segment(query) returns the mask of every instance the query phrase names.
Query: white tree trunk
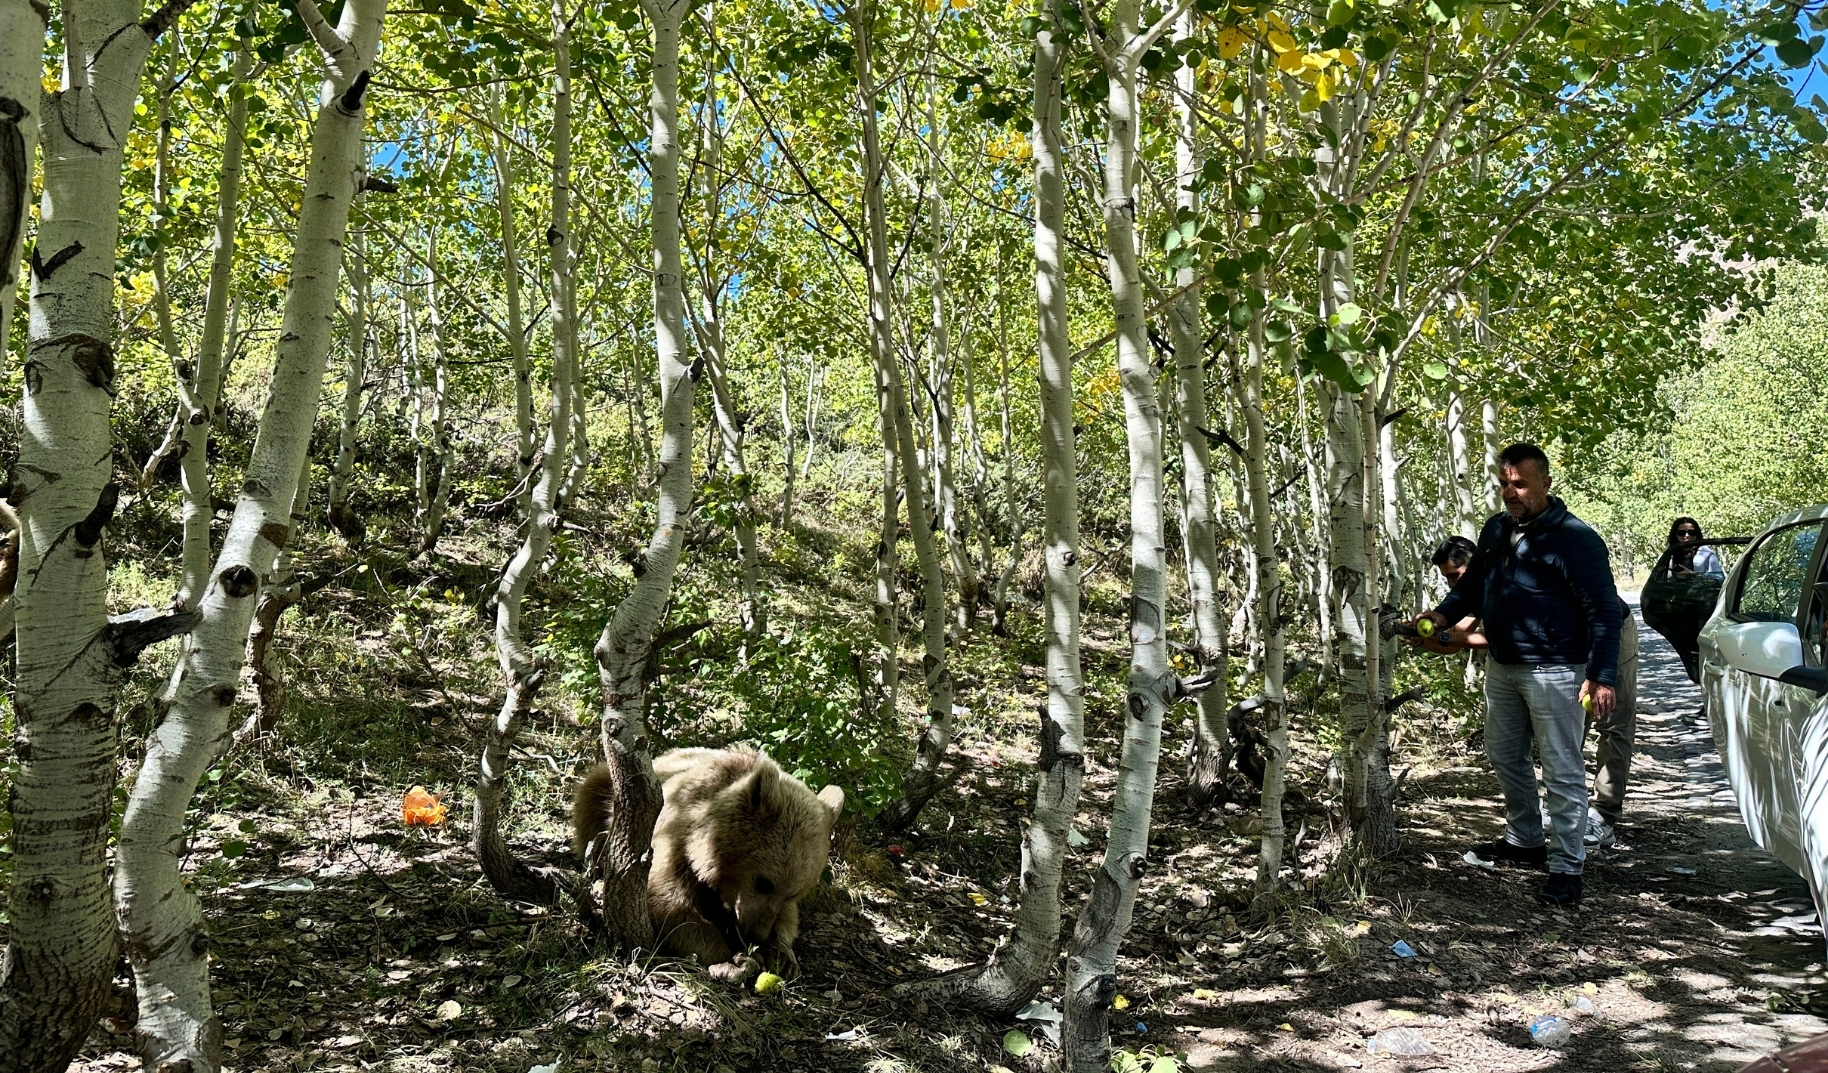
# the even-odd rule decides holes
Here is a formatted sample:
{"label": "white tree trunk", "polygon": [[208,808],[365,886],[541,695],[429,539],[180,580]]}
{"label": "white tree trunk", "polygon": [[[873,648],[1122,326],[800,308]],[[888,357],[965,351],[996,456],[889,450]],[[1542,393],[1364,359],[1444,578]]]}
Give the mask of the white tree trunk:
{"label": "white tree trunk", "polygon": [[386,0],[348,0],[339,27],[329,27],[310,0],[300,0],[298,9],[325,53],[326,63],[270,392],[234,514],[210,583],[200,598],[200,620],[172,674],[169,711],[148,740],[147,753],[129,797],[117,848],[115,907],[139,996],[138,1045],[147,1068],[188,1068],[197,1073],[220,1068],[221,1029],[210,1004],[207,940],[199,900],[182,879],[185,814],[197,783],[228,742],[228,716],[236,697],[257,598],[291,533],[290,512],[303,465],[331,346],[341,254],[351,204],[364,182],[363,101],[380,38]]}
{"label": "white tree trunk", "polygon": [[435,230],[428,242],[427,257],[426,309],[431,333],[433,358],[427,418],[431,436],[429,455],[424,456],[427,473],[421,484],[423,508],[421,515],[421,553],[432,553],[441,537],[450,498],[453,478],[453,425],[449,415],[449,373],[444,311],[441,302],[442,279],[438,265]]}
{"label": "white tree trunk", "polygon": [[39,107],[43,95],[40,79],[44,64],[44,47],[50,11],[42,0],[0,0],[0,353],[10,353],[10,335],[29,210],[38,137]]}
{"label": "white tree trunk", "polygon": [[[861,120],[866,253],[870,308],[870,338],[888,469],[899,470],[911,536],[922,578],[923,671],[926,690],[926,716],[914,759],[903,776],[901,796],[885,808],[879,819],[889,831],[911,826],[928,801],[949,783],[939,770],[952,741],[953,687],[948,663],[944,577],[933,534],[935,519],[913,432],[913,420],[893,340],[890,271],[894,252],[889,242],[883,189],[887,165],[880,148],[876,108],[877,91],[872,56],[875,12],[871,0],[861,0],[851,10],[857,61],[857,105]],[[891,587],[894,537],[892,491],[884,489],[884,542],[888,544]],[[886,654],[891,662],[896,654],[891,647]],[[955,765],[954,777],[964,769]]]}
{"label": "white tree trunk", "polygon": [[958,586],[957,622],[961,630],[969,630],[975,622],[981,581],[977,566],[972,559],[965,514],[956,481],[952,314],[947,286],[946,261],[950,244],[947,208],[944,193],[944,142],[940,127],[937,86],[930,79],[928,125],[930,203],[927,222],[931,276],[930,386],[933,393],[931,419],[934,488],[937,494],[938,522],[945,535],[947,555]]}
{"label": "white tree trunk", "polygon": [[1476,539],[1480,521],[1475,504],[1474,477],[1468,432],[1465,401],[1458,387],[1450,388],[1446,411],[1448,480],[1457,532],[1468,539]]}
{"label": "white tree trunk", "polygon": [[255,709],[236,734],[237,744],[274,731],[283,711],[284,680],[281,676],[273,644],[280,618],[305,595],[304,586],[295,575],[296,557],[293,547],[300,528],[308,516],[311,464],[308,454],[301,467],[289,515],[290,534],[276,560],[271,578],[263,584],[250,628],[247,646],[247,662],[253,673],[255,692]]}
{"label": "white tree trunk", "polygon": [[244,39],[235,54],[228,123],[223,132],[223,155],[219,164],[217,206],[202,332],[188,390],[180,457],[182,489],[182,580],[176,603],[187,609],[194,609],[208,577],[211,555],[211,525],[213,518],[212,466],[208,457],[208,446],[221,391],[228,334],[227,325],[236,251],[244,139],[251,89],[244,83],[250,68],[251,42]]}
{"label": "white tree trunk", "polygon": [[[529,474],[535,463],[535,438],[529,349],[522,302],[522,271],[518,243],[518,232],[513,195],[515,176],[511,144],[505,131],[500,92],[497,88],[490,95],[490,110],[492,131],[491,152],[495,176],[499,235],[503,256],[503,277],[507,338],[513,363],[515,383],[517,443],[517,476],[531,484]],[[523,505],[531,495],[531,487],[523,496]]]}
{"label": "white tree trunk", "polygon": [[[1175,274],[1176,298],[1169,312],[1173,347],[1181,461],[1181,483],[1188,586],[1196,656],[1201,669],[1216,672],[1215,684],[1199,695],[1187,775],[1189,796],[1200,807],[1228,799],[1226,780],[1230,774],[1231,752],[1226,716],[1227,636],[1221,604],[1212,463],[1206,432],[1210,422],[1205,383],[1201,302],[1196,269],[1188,265]],[[1199,204],[1194,185],[1204,161],[1197,135],[1198,83],[1195,68],[1189,64],[1176,71],[1176,216],[1197,219]],[[1175,31],[1178,43],[1195,41],[1193,12],[1184,13]]]}
{"label": "white tree trunk", "polygon": [[[99,0],[66,10],[62,87],[40,95],[45,8],[7,0],[0,44],[1,93],[0,218],[12,223],[30,191],[26,125],[42,110],[43,195],[37,241],[31,261],[31,315],[24,363],[19,452],[11,501],[20,518],[20,547],[16,593],[15,773],[9,790],[13,823],[8,945],[0,974],[0,1069],[61,1071],[69,1064],[110,994],[117,951],[105,866],[116,771],[115,699],[122,674],[157,632],[143,617],[111,623],[106,608],[107,568],[100,538],[117,502],[109,412],[114,386],[114,292],[123,156],[143,70],[154,41],[184,10],[179,2],[140,20],[134,0]],[[16,237],[7,229],[5,275],[12,278]]]}
{"label": "white tree trunk", "polygon": [[1065,214],[1061,143],[1061,83],[1067,35],[1059,29],[1059,0],[1049,0],[1035,39],[1033,154],[1035,162],[1035,268],[1044,498],[1046,703],[1041,712],[1039,754],[1033,812],[1023,831],[1017,909],[1012,932],[979,972],[941,978],[929,986],[988,1014],[1007,1017],[1025,1006],[1039,991],[1057,959],[1061,926],[1061,882],[1084,775],[1083,681],[1079,658],[1080,618],[1077,475],[1073,405],[1072,354],[1068,333],[1067,281],[1063,242]]}
{"label": "white tree trunk", "polygon": [[[1267,356],[1262,316],[1255,316],[1249,325],[1240,399],[1246,423],[1245,480],[1250,507],[1252,540],[1252,623],[1262,654],[1263,704],[1260,710],[1265,739],[1264,773],[1260,800],[1261,846],[1254,888],[1260,898],[1272,893],[1278,888],[1287,838],[1282,808],[1289,744],[1288,710],[1284,685],[1285,651],[1281,570],[1274,532],[1275,520],[1271,504],[1268,465],[1269,448],[1264,403],[1264,375]],[[1248,77],[1247,147],[1252,159],[1260,159],[1267,145],[1267,76],[1253,72]],[[1300,418],[1304,431],[1303,449],[1310,457],[1304,408]],[[1252,286],[1261,288],[1265,282],[1262,271],[1253,273]]]}
{"label": "white tree trunk", "polygon": [[[500,576],[496,592],[494,642],[505,685],[502,705],[484,732],[472,816],[471,845],[485,878],[502,897],[548,905],[557,899],[557,885],[548,872],[531,868],[512,854],[502,830],[502,807],[515,744],[547,675],[548,665],[523,639],[521,622],[527,588],[545,560],[561,520],[561,500],[571,462],[570,447],[577,359],[572,304],[562,298],[553,303],[553,347],[547,429],[537,461],[530,446],[523,446],[523,480],[538,466],[537,477],[522,497],[524,531],[521,543]],[[555,64],[551,149],[552,167],[548,238],[551,288],[555,297],[573,294],[574,261],[570,240],[570,143],[569,42],[564,12],[555,6],[553,17]],[[518,383],[530,387],[525,336],[519,309],[519,264],[512,213],[513,172],[504,139],[497,137],[495,159],[506,271],[510,280],[509,327]],[[521,413],[521,444],[530,445],[532,432],[530,413]]]}
{"label": "white tree trunk", "polygon": [[744,451],[746,428],[736,409],[727,374],[727,355],[720,307],[724,286],[713,261],[718,247],[716,237],[723,217],[723,120],[718,116],[716,72],[708,72],[702,117],[704,166],[706,178],[706,251],[699,269],[700,312],[695,321],[705,372],[712,388],[714,412],[724,465],[737,501],[733,528],[740,561],[742,593],[737,610],[744,637],[738,660],[746,659],[750,642],[766,631],[766,618],[762,602],[756,507]]}
{"label": "white tree trunk", "polygon": [[349,362],[344,385],[337,452],[334,460],[328,495],[327,518],[346,538],[355,541],[365,530],[365,524],[350,514],[348,507],[349,482],[353,472],[358,427],[363,408],[362,399],[367,372],[369,284],[364,243],[361,234],[351,235],[346,251],[346,271],[350,281],[350,307],[347,322],[347,343]]}
{"label": "white tree trunk", "polygon": [[1498,487],[1501,476],[1499,464],[1499,455],[1501,451],[1499,418],[1497,404],[1494,399],[1488,398],[1482,402],[1482,433],[1485,481],[1483,501],[1486,515],[1494,514],[1501,509],[1501,499]]}
{"label": "white tree trunk", "polygon": [[1105,41],[1107,134],[1103,194],[1107,271],[1111,286],[1118,367],[1125,408],[1130,480],[1131,587],[1129,633],[1132,652],[1127,682],[1122,745],[1105,856],[1074,931],[1067,958],[1062,1047],[1066,1068],[1075,1073],[1103,1073],[1110,1059],[1109,1005],[1117,990],[1117,955],[1130,923],[1136,893],[1145,865],[1164,716],[1180,693],[1180,684],[1168,663],[1161,419],[1143,308],[1143,287],[1135,242],[1137,125],[1139,117],[1136,77],[1141,55],[1168,24],[1159,23],[1147,33],[1139,29],[1140,0],[1118,0],[1111,10],[1112,29]]}
{"label": "white tree trunk", "polygon": [[[602,881],[600,904],[608,936],[627,950],[653,942],[646,898],[649,841],[662,799],[652,767],[652,747],[645,715],[647,692],[645,670],[684,543],[686,516],[693,494],[692,456],[694,383],[687,358],[679,227],[678,60],[681,28],[690,0],[641,0],[652,29],[649,157],[650,161],[656,352],[661,403],[662,437],[659,459],[656,529],[636,567],[636,582],[606,625],[595,649],[603,693],[602,739],[612,783],[614,823],[593,857],[593,871]],[[555,5],[555,21],[567,17]]]}

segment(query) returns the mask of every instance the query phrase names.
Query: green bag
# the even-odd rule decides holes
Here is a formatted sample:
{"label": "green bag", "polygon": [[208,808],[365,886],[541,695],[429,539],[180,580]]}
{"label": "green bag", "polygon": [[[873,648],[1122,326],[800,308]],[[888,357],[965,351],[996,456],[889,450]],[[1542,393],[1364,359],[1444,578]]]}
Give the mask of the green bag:
{"label": "green bag", "polygon": [[1698,643],[1699,633],[1713,612],[1723,583],[1721,579],[1698,573],[1672,574],[1669,569],[1673,548],[1660,557],[1641,593],[1640,608],[1645,623],[1662,635],[1679,651],[1693,649]]}

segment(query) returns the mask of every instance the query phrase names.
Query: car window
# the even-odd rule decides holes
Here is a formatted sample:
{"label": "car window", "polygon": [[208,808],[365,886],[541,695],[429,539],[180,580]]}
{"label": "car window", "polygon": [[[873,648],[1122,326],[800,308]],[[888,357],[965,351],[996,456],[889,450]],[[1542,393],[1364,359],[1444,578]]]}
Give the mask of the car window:
{"label": "car window", "polygon": [[1770,621],[1796,621],[1822,527],[1822,522],[1811,522],[1778,531],[1759,543],[1749,554],[1733,613],[1741,620]]}

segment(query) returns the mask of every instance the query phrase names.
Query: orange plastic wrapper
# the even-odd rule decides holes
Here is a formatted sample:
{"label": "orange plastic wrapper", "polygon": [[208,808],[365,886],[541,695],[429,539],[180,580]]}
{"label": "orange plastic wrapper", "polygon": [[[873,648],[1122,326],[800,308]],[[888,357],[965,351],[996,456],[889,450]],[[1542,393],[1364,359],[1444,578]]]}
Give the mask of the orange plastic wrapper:
{"label": "orange plastic wrapper", "polygon": [[422,786],[415,786],[406,793],[403,800],[402,816],[405,826],[433,827],[442,824],[446,818],[447,806],[441,803],[437,795],[431,794]]}

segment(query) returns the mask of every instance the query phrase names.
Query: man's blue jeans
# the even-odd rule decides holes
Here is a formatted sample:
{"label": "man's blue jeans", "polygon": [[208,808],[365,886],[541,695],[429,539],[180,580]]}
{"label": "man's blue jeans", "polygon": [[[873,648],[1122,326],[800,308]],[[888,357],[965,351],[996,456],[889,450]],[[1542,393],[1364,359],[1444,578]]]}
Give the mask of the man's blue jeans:
{"label": "man's blue jeans", "polygon": [[1486,747],[1507,804],[1505,838],[1514,845],[1527,848],[1545,845],[1536,776],[1531,750],[1532,739],[1538,744],[1548,798],[1548,810],[1554,837],[1549,843],[1549,871],[1577,875],[1583,872],[1585,853],[1583,837],[1589,805],[1582,749],[1587,720],[1578,698],[1586,666],[1504,664],[1488,659],[1486,666]]}

